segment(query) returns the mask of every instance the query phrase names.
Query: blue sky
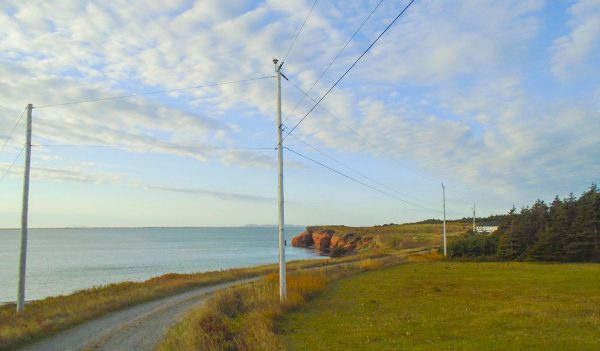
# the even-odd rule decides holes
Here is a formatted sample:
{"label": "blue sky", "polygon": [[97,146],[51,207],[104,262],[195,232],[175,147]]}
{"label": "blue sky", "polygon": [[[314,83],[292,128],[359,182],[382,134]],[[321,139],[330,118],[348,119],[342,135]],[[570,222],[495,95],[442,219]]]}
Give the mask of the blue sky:
{"label": "blue sky", "polygon": [[[447,185],[448,217],[469,216],[474,202],[482,215],[505,212],[510,208],[583,191],[600,177],[600,1],[484,0],[440,1],[418,0],[327,97],[320,106],[285,140],[288,147],[394,196],[388,196],[351,181],[290,152],[285,153],[286,222],[290,223],[367,225],[441,217],[441,181]],[[33,143],[33,147],[30,222],[33,227],[56,226],[210,226],[276,223],[276,152],[260,149],[275,146],[275,80],[262,80],[100,102],[33,109]],[[0,141],[4,142],[26,104],[43,105],[269,76],[273,74],[272,58],[284,56],[314,1],[303,1],[59,1],[0,1]],[[306,92],[379,1],[318,1],[283,67],[286,75]],[[385,0],[303,102],[291,113],[303,94],[283,80],[282,102],[286,127],[291,128],[374,39],[408,2]],[[9,170],[10,165],[23,146],[24,128],[23,119],[0,155],[0,173],[8,175],[0,185],[0,227],[19,226],[23,157]],[[304,143],[343,163],[337,163]]]}

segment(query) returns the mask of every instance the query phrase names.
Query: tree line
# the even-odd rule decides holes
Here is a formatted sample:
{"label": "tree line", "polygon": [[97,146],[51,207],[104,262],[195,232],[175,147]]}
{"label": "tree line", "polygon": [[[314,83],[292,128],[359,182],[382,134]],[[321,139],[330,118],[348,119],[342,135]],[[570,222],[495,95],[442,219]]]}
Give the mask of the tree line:
{"label": "tree line", "polygon": [[[487,217],[476,217],[476,223],[487,222],[501,222],[505,220],[508,216],[506,213],[501,215],[491,215]],[[434,218],[430,219],[422,220],[417,222],[407,223],[408,224],[442,224],[443,220],[441,219]],[[473,218],[471,217],[464,217],[459,219],[447,219],[446,222],[449,223],[471,223]]]}
{"label": "tree line", "polygon": [[530,207],[522,208],[518,213],[514,207],[509,212],[502,221],[498,229],[494,233],[485,235],[468,232],[449,243],[448,252],[451,257],[484,257],[488,259],[509,260],[556,261],[581,262],[600,262],[600,197],[597,185],[593,185],[578,198],[572,194],[563,200],[557,196],[549,205],[539,199]]}

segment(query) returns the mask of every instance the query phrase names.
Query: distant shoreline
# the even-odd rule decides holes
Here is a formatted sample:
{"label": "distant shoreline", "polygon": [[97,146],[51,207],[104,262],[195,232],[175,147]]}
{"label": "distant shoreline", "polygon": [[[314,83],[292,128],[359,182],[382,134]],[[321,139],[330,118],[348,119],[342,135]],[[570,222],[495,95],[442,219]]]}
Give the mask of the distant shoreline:
{"label": "distant shoreline", "polygon": [[[52,227],[30,227],[27,229],[156,229],[175,228],[179,229],[194,228],[270,228],[277,227],[277,225],[243,225],[241,226],[116,226],[112,227],[108,226],[107,227],[101,226],[88,226]],[[306,225],[301,225],[292,224],[288,225],[285,225],[285,227],[306,227]],[[0,228],[0,230],[20,230],[20,227],[15,227],[13,228]]]}

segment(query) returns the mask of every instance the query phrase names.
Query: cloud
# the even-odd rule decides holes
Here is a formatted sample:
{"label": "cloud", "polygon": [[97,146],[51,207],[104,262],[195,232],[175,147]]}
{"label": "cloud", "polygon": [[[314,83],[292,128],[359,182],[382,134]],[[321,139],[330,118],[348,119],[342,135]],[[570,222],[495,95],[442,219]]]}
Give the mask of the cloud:
{"label": "cloud", "polygon": [[[398,81],[421,85],[436,85],[463,76],[473,76],[501,71],[506,67],[506,63],[518,61],[525,53],[529,43],[540,29],[540,20],[536,15],[543,5],[543,1],[534,0],[488,1],[471,0],[458,2],[442,1],[415,3],[388,33],[384,35],[361,65],[367,68],[362,71],[372,78],[385,81]],[[393,13],[399,10],[387,8]]]}
{"label": "cloud", "polygon": [[569,33],[556,39],[552,50],[553,54],[552,59],[552,73],[561,80],[578,77],[587,76],[597,70],[597,59],[600,52],[600,1],[596,0],[580,0],[573,4],[568,11],[570,16],[568,24],[571,30]]}
{"label": "cloud", "polygon": [[[71,164],[61,167],[43,167],[37,166],[31,168],[31,178],[36,181],[74,182],[104,185],[124,184],[136,188],[142,187],[151,190],[156,190],[215,198],[220,200],[229,201],[237,201],[264,202],[273,203],[275,198],[256,195],[226,192],[194,188],[184,188],[149,185],[145,185],[142,180],[133,178],[125,173],[117,172],[108,172],[101,169],[112,166],[93,163],[84,163],[80,164]],[[12,168],[8,174],[10,176],[16,176],[21,174],[21,170]],[[8,164],[0,164],[0,171],[4,172],[8,170]]]}
{"label": "cloud", "polygon": [[[519,77],[513,76],[474,85],[470,87],[436,94],[436,109],[432,111],[429,105],[420,105],[411,97],[395,102],[369,98],[359,99],[352,104],[353,119],[343,121],[369,141],[366,143],[322,111],[318,111],[305,122],[301,132],[304,136],[335,150],[360,154],[367,153],[381,157],[381,149],[408,167],[416,163],[418,172],[442,180],[471,185],[471,191],[484,191],[508,199],[524,196],[538,196],[539,188],[548,188],[554,191],[568,191],[569,181],[575,175],[581,180],[594,178],[600,168],[594,160],[600,156],[600,140],[596,137],[600,131],[595,122],[599,117],[597,105],[591,97],[586,95],[571,99],[561,99],[541,105],[536,103],[537,98],[525,90]],[[402,168],[401,173],[411,174],[412,170]],[[429,178],[421,182],[432,182]]]}
{"label": "cloud", "polygon": [[[468,0],[417,2],[322,103],[341,123],[318,107],[294,133],[316,145],[356,157],[383,160],[380,148],[420,173],[486,189],[493,184],[495,191],[514,194],[543,178],[544,184],[590,177],[597,169],[597,151],[598,87],[592,87],[590,95],[571,91],[573,98],[540,96],[552,87],[527,85],[523,62],[531,59],[544,24],[544,1],[533,0],[517,1]],[[63,1],[55,4],[42,1],[15,2],[0,14],[0,106],[0,137],[5,135],[25,104],[41,105],[271,75],[273,55],[282,58],[313,2],[300,0],[289,2],[265,1],[255,5],[240,1],[171,1],[164,3],[139,3],[121,0],[108,3],[97,2]],[[120,145],[129,152],[168,155],[244,169],[268,169],[274,167],[274,156],[264,151],[241,149],[274,145],[274,81],[268,80],[120,100],[34,110],[34,143]],[[288,77],[307,90],[374,5],[370,2],[322,2],[315,8],[285,66]],[[590,67],[598,48],[598,1],[575,2],[569,11],[569,31],[555,40],[551,50],[551,66],[543,67],[562,79],[572,75],[571,67]],[[310,95],[317,100],[390,21],[403,3],[385,2]],[[47,178],[94,182],[129,181],[100,168],[106,174],[95,179],[62,159],[57,149],[46,148],[46,168],[63,168],[67,171],[40,170]],[[284,111],[289,111],[301,94],[284,82]],[[285,123],[290,128],[314,103],[308,98]],[[344,126],[350,127],[378,147],[372,148]],[[23,132],[21,127],[12,141],[18,144]],[[293,161],[287,165],[303,167]]]}
{"label": "cloud", "polygon": [[31,177],[36,180],[43,180],[62,181],[101,184],[115,184],[123,182],[125,177],[123,174],[103,172],[97,172],[91,173],[83,170],[82,168],[89,169],[89,167],[56,168],[40,167],[32,167],[31,173]]}
{"label": "cloud", "polygon": [[183,188],[179,188],[156,186],[147,186],[148,189],[157,190],[194,195],[206,196],[216,198],[220,200],[231,201],[240,201],[261,202],[265,202],[272,203],[276,200],[274,198],[261,196],[236,193],[219,192],[217,191],[203,189]]}

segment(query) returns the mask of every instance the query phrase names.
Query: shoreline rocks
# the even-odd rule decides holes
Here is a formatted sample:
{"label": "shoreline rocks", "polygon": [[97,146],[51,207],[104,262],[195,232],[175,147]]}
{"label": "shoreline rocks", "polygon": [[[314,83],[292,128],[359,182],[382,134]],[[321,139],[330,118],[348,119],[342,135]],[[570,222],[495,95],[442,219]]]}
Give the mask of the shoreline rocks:
{"label": "shoreline rocks", "polygon": [[305,231],[301,233],[292,239],[292,246],[306,248],[311,248],[316,250],[323,255],[327,255],[334,257],[353,254],[363,249],[374,246],[374,242],[373,237],[361,235],[351,231],[343,234],[334,228],[328,227],[307,227]]}

